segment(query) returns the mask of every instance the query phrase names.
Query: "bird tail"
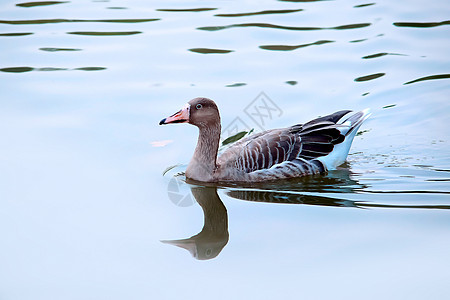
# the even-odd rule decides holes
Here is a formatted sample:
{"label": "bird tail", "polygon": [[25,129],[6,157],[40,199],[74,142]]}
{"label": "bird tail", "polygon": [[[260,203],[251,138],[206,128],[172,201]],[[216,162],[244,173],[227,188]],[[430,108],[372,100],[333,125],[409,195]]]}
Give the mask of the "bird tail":
{"label": "bird tail", "polygon": [[343,116],[340,120],[336,122],[337,128],[345,137],[343,142],[335,145],[333,151],[327,155],[322,157],[316,158],[319,160],[325,165],[328,170],[334,170],[338,166],[344,163],[348,155],[351,145],[356,134],[358,130],[362,124],[371,114],[369,109],[364,109],[364,110],[347,114]]}

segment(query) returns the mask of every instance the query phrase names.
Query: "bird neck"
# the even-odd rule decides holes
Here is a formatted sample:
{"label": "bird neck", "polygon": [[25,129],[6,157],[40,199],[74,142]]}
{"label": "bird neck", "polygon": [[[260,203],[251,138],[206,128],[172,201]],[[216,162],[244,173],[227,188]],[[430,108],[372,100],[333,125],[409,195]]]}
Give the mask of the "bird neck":
{"label": "bird neck", "polygon": [[221,127],[219,122],[209,126],[199,126],[199,135],[197,145],[193,156],[186,170],[186,176],[189,178],[200,181],[212,181],[214,171],[216,168],[216,163],[219,144]]}

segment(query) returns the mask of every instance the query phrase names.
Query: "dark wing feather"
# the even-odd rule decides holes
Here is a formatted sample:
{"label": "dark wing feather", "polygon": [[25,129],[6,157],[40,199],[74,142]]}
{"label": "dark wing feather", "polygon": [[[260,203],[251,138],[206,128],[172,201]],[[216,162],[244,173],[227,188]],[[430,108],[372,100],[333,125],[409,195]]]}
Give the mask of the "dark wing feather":
{"label": "dark wing feather", "polygon": [[[287,161],[292,162],[303,159],[312,160],[330,153],[333,149],[335,145],[340,143],[345,140],[345,135],[341,133],[336,124],[341,118],[351,111],[340,111],[330,115],[315,119],[304,124],[298,124],[285,129],[273,130],[263,132],[245,138],[238,142],[229,149],[229,154],[234,153],[232,161],[236,168],[247,173],[271,168],[273,166]],[[223,158],[227,157],[227,153],[224,153]],[[240,149],[236,153],[234,149]]]}
{"label": "dark wing feather", "polygon": [[319,157],[328,155],[334,149],[334,145],[341,143],[345,140],[345,135],[341,133],[336,124],[340,119],[351,111],[347,110],[343,110],[330,115],[318,118],[308,122],[303,125],[295,125],[290,128],[290,132],[300,135],[303,146],[299,156],[301,158],[311,160]]}
{"label": "dark wing feather", "polygon": [[267,169],[284,161],[287,161],[295,159],[301,151],[302,145],[300,137],[298,135],[294,135],[285,130],[277,130],[275,131],[270,131],[263,135],[261,135],[254,139],[248,141],[237,156],[236,163],[236,167],[237,167],[247,173],[254,172],[252,171]]}

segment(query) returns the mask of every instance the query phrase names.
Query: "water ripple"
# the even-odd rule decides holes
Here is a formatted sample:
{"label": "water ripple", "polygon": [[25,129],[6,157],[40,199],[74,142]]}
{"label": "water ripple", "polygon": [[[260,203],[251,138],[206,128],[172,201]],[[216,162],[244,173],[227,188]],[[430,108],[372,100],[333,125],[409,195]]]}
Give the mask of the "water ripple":
{"label": "water ripple", "polygon": [[375,3],[365,3],[367,4],[362,4],[353,6],[354,8],[358,8],[370,6],[377,4]]}
{"label": "water ripple", "polygon": [[443,79],[450,79],[450,74],[440,74],[436,75],[432,75],[424,77],[423,77],[404,83],[404,85],[410,84],[418,82],[430,80]]}
{"label": "water ripple", "polygon": [[105,70],[108,68],[102,67],[86,67],[72,68],[74,69],[68,68],[52,67],[34,68],[32,67],[24,66],[22,67],[16,67],[0,68],[0,72],[13,73],[23,73],[33,71],[69,71],[73,70],[86,71],[98,71]]}
{"label": "water ripple", "polygon": [[385,75],[387,73],[374,73],[376,74],[372,74],[359,77],[354,79],[354,81],[358,82],[362,82],[376,79]]}
{"label": "water ripple", "polygon": [[369,59],[376,58],[389,55],[404,56],[408,56],[404,54],[395,53],[391,53],[381,52],[383,53],[378,53],[370,55],[364,56],[363,55],[362,59]]}
{"label": "water ripple", "polygon": [[[366,201],[350,200],[341,197],[337,198],[320,195],[311,194],[295,193],[283,191],[246,190],[244,189],[233,189],[226,192],[227,195],[233,198],[246,201],[270,203],[283,204],[300,204],[326,206],[348,207],[357,208],[385,208],[430,209],[450,209],[450,205],[434,204],[420,205],[422,204],[394,204],[370,203]],[[407,191],[398,191],[398,193],[421,193],[425,191],[415,191],[411,192]],[[385,192],[396,194],[397,190],[393,192]]]}
{"label": "water ripple", "polygon": [[206,11],[217,10],[217,8],[194,8],[190,9],[156,9],[156,11],[169,12],[201,12]]}
{"label": "water ripple", "polygon": [[315,2],[326,1],[330,1],[328,0],[279,0],[277,1],[284,2]]}
{"label": "water ripple", "polygon": [[0,33],[0,36],[8,36],[6,37],[15,36],[25,36],[34,34],[35,33],[26,32],[24,33]]}
{"label": "water ripple", "polygon": [[215,49],[210,48],[190,48],[192,49],[187,49],[190,51],[203,54],[224,54],[232,52],[234,52],[234,50]]}
{"label": "water ripple", "polygon": [[291,30],[301,31],[324,30],[339,30],[356,29],[371,26],[371,23],[361,23],[344,25],[333,27],[300,27],[288,26],[278,25],[266,23],[243,23],[241,24],[234,24],[222,26],[212,26],[200,27],[196,28],[199,30],[212,31],[216,31],[236,27],[250,27],[269,28],[280,29]]}
{"label": "water ripple", "polygon": [[69,1],[40,1],[38,2],[28,2],[16,4],[16,6],[22,7],[26,7],[26,8],[30,7],[43,6],[53,5],[58,4],[69,3]]}
{"label": "water ripple", "polygon": [[213,16],[222,17],[235,17],[250,16],[259,15],[274,14],[278,14],[291,13],[296,12],[303,11],[303,9],[291,9],[287,10],[267,10],[256,12],[244,13],[224,14],[217,14]]}
{"label": "water ripple", "polygon": [[45,47],[43,48],[39,48],[39,50],[50,52],[69,51],[80,51],[83,49],[67,48],[55,48],[49,47]]}
{"label": "water ripple", "polygon": [[136,23],[149,22],[158,21],[162,19],[156,18],[150,18],[148,19],[103,19],[95,20],[73,19],[48,19],[26,20],[0,20],[0,24],[19,25],[26,25],[47,24],[62,23],[85,22],[96,22],[119,23]]}
{"label": "water ripple", "polygon": [[320,40],[312,43],[297,45],[265,45],[259,46],[259,48],[267,50],[284,51],[290,51],[309,46],[316,45],[320,45],[330,43],[332,43],[336,41],[324,40]]}
{"label": "water ripple", "polygon": [[84,31],[79,31],[77,32],[67,32],[67,34],[81,35],[92,36],[124,36],[140,34],[143,32],[139,31],[135,31],[115,32],[104,32]]}
{"label": "water ripple", "polygon": [[231,84],[224,86],[227,87],[239,87],[247,85],[247,83],[233,83],[235,84]]}
{"label": "water ripple", "polygon": [[446,25],[450,25],[450,20],[445,20],[447,21],[437,22],[397,22],[393,23],[394,26],[401,27],[405,27],[424,28],[428,28]]}

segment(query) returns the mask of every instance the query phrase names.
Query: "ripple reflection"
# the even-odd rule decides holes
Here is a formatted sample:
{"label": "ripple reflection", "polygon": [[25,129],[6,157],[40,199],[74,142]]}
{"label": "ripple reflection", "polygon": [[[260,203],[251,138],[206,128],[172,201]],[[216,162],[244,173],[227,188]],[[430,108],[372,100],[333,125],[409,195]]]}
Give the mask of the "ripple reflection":
{"label": "ripple reflection", "polygon": [[[450,209],[450,205],[434,204],[396,204],[374,203],[363,201],[346,199],[345,195],[364,192],[369,193],[376,193],[380,191],[369,191],[365,190],[368,186],[352,178],[352,173],[346,169],[329,172],[326,176],[312,176],[279,182],[260,184],[250,184],[254,188],[246,187],[226,186],[225,191],[226,195],[235,199],[261,203],[309,205],[348,208],[381,208],[414,209]],[[179,247],[189,251],[194,258],[200,260],[207,260],[217,257],[229,241],[228,220],[227,209],[217,193],[218,186],[201,183],[191,180],[186,180],[190,186],[191,194],[203,210],[204,222],[202,230],[197,234],[185,239],[163,240],[161,242]],[[390,191],[386,194],[406,193],[413,194],[421,193],[423,191]],[[332,193],[332,196],[324,196],[325,193]]]}
{"label": "ripple reflection", "polygon": [[67,34],[77,35],[94,36],[126,36],[140,34],[143,32],[139,31],[128,31],[112,32],[108,32],[88,31],[76,31],[74,32],[67,32]]}
{"label": "ripple reflection", "polygon": [[213,16],[222,17],[233,17],[252,16],[257,15],[276,14],[281,14],[292,13],[296,12],[303,11],[303,9],[291,9],[287,10],[267,10],[255,12],[243,13],[238,13],[220,14],[216,14]]}
{"label": "ripple reflection", "polygon": [[404,27],[423,28],[428,28],[446,25],[450,25],[450,20],[445,20],[447,21],[437,22],[394,22],[393,25],[399,27]]}
{"label": "ripple reflection", "polygon": [[26,66],[21,66],[23,67],[14,67],[0,68],[0,72],[11,73],[23,73],[33,71],[70,71],[74,70],[79,71],[100,71],[108,69],[105,67],[86,67],[72,68],[50,67],[35,68]]}
{"label": "ripple reflection", "polygon": [[385,75],[387,73],[374,73],[376,74],[372,74],[359,77],[354,79],[354,81],[359,82],[361,82],[373,80],[381,77]]}
{"label": "ripple reflection", "polygon": [[71,3],[68,1],[40,1],[38,2],[30,2],[20,3],[16,4],[16,6],[21,7],[27,7],[25,8],[40,6],[57,5],[55,4]]}
{"label": "ripple reflection", "polygon": [[95,20],[81,19],[47,19],[25,20],[0,20],[0,24],[19,25],[32,25],[44,24],[67,23],[88,23],[92,22],[111,23],[135,23],[152,22],[162,20],[158,18],[150,18],[148,19],[99,19]]}
{"label": "ripple reflection", "polygon": [[378,53],[370,55],[364,56],[363,55],[362,59],[369,59],[381,57],[389,55],[402,56],[407,56],[406,54],[390,53],[384,52],[382,53]]}
{"label": "ripple reflection", "polygon": [[0,36],[10,37],[17,36],[25,36],[34,34],[35,33],[26,32],[24,33],[0,33]]}
{"label": "ripple reflection", "polygon": [[326,40],[320,40],[312,43],[303,44],[299,45],[265,45],[259,46],[259,48],[267,50],[282,51],[290,51],[310,46],[316,45],[320,45],[330,43],[332,43],[336,41]]}
{"label": "ripple reflection", "polygon": [[437,74],[439,75],[434,75],[422,77],[408,82],[404,83],[404,85],[410,84],[418,82],[431,80],[444,79],[448,79],[450,78],[450,74]]}
{"label": "ripple reflection", "polygon": [[367,4],[363,4],[352,6],[355,8],[360,8],[374,5],[377,3],[365,3]]}
{"label": "ripple reflection", "polygon": [[214,26],[198,27],[197,30],[213,31],[217,31],[237,27],[247,27],[268,28],[300,31],[327,30],[342,30],[357,29],[367,27],[373,25],[370,23],[362,23],[342,25],[333,27],[304,27],[286,26],[267,23],[243,23],[241,24],[234,24],[222,26]]}
{"label": "ripple reflection", "polygon": [[74,51],[80,51],[83,49],[69,48],[60,48],[46,47],[42,47],[44,48],[39,48],[39,50],[43,51],[52,52],[69,51],[69,52]]}
{"label": "ripple reflection", "polygon": [[199,12],[215,10],[218,8],[192,8],[190,9],[156,9],[156,11],[169,12]]}
{"label": "ripple reflection", "polygon": [[192,48],[187,50],[197,53],[206,54],[224,54],[232,52],[234,52],[234,50],[217,49],[207,48]]}

